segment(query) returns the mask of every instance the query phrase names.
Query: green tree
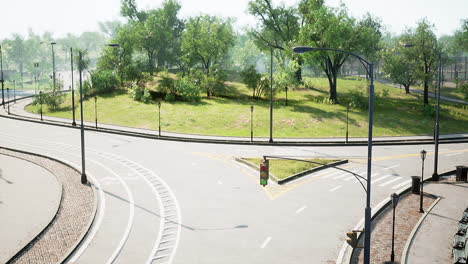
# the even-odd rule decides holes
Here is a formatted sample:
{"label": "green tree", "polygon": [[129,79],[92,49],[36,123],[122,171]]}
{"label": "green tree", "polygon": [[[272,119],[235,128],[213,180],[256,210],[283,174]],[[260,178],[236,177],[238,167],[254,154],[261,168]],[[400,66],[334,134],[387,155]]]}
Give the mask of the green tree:
{"label": "green tree", "polygon": [[259,98],[261,95],[261,91],[257,89],[259,83],[262,77],[263,76],[259,73],[258,73],[254,65],[250,65],[240,73],[243,82],[248,88],[252,89],[252,98]]}
{"label": "green tree", "polygon": [[[235,39],[230,19],[226,20],[213,16],[203,15],[198,17],[190,18],[187,23],[185,30],[182,34],[181,45],[181,51],[188,65],[194,66],[199,65],[203,68],[205,75],[208,77],[217,75],[222,68],[222,64],[229,53],[229,49],[233,46]],[[212,95],[210,90],[207,90],[207,95],[208,97]],[[218,70],[216,72],[213,68]]]}
{"label": "green tree", "polygon": [[382,69],[386,75],[393,83],[403,85],[405,89],[406,94],[410,94],[410,86],[415,84],[417,80],[416,66],[413,60],[409,57],[407,53],[407,49],[400,47],[388,49],[384,53],[383,67]]}
{"label": "green tree", "polygon": [[183,26],[183,22],[177,16],[181,7],[179,3],[173,0],[165,0],[161,8],[151,10],[146,13],[146,19],[143,21],[134,22],[136,33],[137,42],[145,52],[147,57],[149,70],[153,71],[158,68],[166,62],[174,63],[175,54],[178,50],[179,41]]}
{"label": "green tree", "polygon": [[417,68],[418,72],[418,79],[422,81],[424,86],[424,103],[425,105],[429,103],[428,97],[429,85],[433,80],[433,76],[437,70],[438,55],[436,50],[440,51],[437,39],[433,31],[434,26],[426,19],[422,19],[418,24],[416,28],[407,30],[401,37],[401,42],[404,44],[410,44],[415,46],[410,48],[413,57],[418,66]]}
{"label": "green tree", "polygon": [[460,47],[462,51],[468,51],[468,17],[466,20],[465,18],[462,22],[461,28],[455,32],[454,36],[456,45]]}
{"label": "green tree", "polygon": [[[265,52],[269,52],[271,47],[275,49],[275,53],[280,61],[281,61],[279,65],[282,66],[287,64],[286,60],[291,58],[297,61],[299,65],[302,65],[302,61],[300,56],[297,56],[290,52],[291,48],[297,41],[300,29],[300,19],[296,8],[292,7],[285,7],[283,4],[274,8],[271,0],[253,0],[249,2],[248,9],[250,14],[256,17],[259,22],[259,26],[250,30],[249,35],[253,38],[258,49]],[[296,77],[298,81],[302,80],[301,66],[296,70]]]}
{"label": "green tree", "polygon": [[[377,54],[381,35],[379,21],[367,15],[363,20],[359,21],[348,15],[347,9],[343,5],[336,9],[317,4],[315,1],[308,1],[302,6],[302,10],[308,12],[303,14],[305,25],[301,28],[300,39],[304,45],[321,48],[328,48],[337,49],[369,56]],[[329,84],[329,99],[334,103],[338,103],[337,86],[337,77],[344,62],[348,59],[349,55],[344,53],[328,51],[320,51],[303,54],[308,61],[317,63],[327,76]]]}

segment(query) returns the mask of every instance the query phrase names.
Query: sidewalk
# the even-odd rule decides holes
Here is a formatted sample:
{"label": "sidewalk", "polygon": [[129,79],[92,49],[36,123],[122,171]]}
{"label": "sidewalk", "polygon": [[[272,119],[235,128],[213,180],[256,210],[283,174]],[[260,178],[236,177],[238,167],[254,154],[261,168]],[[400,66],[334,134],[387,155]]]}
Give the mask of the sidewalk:
{"label": "sidewalk", "polygon": [[[208,140],[238,142],[249,142],[251,137],[242,137],[220,136],[188,134],[161,131],[161,137],[199,140]],[[332,143],[345,144],[345,137],[333,138],[279,138],[273,137],[274,142],[291,143],[295,142],[314,143]],[[21,100],[10,106],[10,113],[14,116],[39,119],[40,115],[34,114],[24,110],[25,107],[32,102],[32,98]],[[98,123],[98,128],[104,129],[117,130],[134,133],[144,134],[154,136],[158,136],[158,130],[153,130],[129,127],[114,125]],[[373,142],[398,141],[406,141],[417,140],[432,141],[433,139],[432,135],[423,135],[419,136],[399,136],[373,137]],[[58,122],[64,125],[71,125],[71,115],[69,119],[46,116],[43,116],[44,121]],[[459,138],[468,139],[468,133],[462,134],[440,135],[440,139],[448,139]],[[364,143],[368,141],[368,137],[350,137],[348,141],[351,143],[364,142]],[[254,137],[254,142],[268,143],[269,138],[263,137]],[[84,122],[84,125],[90,127],[95,127],[95,122]],[[1,115],[8,115],[5,108]],[[76,122],[78,128],[81,121],[77,119]]]}
{"label": "sidewalk", "polygon": [[415,236],[412,245],[409,249],[407,263],[415,264],[424,263],[443,264],[452,263],[453,259],[451,255],[454,236],[458,229],[458,221],[462,218],[464,210],[468,207],[468,182],[455,182],[452,176],[448,181],[443,181],[439,183],[430,183],[424,186],[424,191],[439,196],[441,199],[427,216]]}
{"label": "sidewalk", "polygon": [[[394,249],[395,263],[402,264],[446,264],[453,263],[452,250],[454,236],[458,229],[458,221],[462,218],[464,210],[468,205],[468,182],[455,182],[455,176],[441,177],[440,182],[424,182],[424,188],[423,209],[425,213],[419,213],[420,195],[407,192],[402,195],[395,210],[395,240]],[[371,263],[390,263],[392,235],[393,211],[392,205],[388,204],[372,221]],[[358,248],[353,251],[350,264],[363,263],[363,248]],[[362,235],[359,244],[364,244]]]}
{"label": "sidewalk", "polygon": [[50,171],[34,163],[21,159],[3,154],[3,150],[0,150],[0,216],[0,245],[0,263],[5,263],[24,247],[45,229],[54,218],[58,210],[61,201],[62,193],[62,185]]}

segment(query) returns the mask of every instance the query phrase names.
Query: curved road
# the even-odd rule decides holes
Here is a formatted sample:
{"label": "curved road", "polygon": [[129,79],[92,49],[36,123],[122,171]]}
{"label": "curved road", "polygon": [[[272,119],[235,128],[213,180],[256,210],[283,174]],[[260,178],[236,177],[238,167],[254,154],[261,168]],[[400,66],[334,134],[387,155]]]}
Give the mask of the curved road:
{"label": "curved road", "polygon": [[[258,157],[264,155],[276,155],[345,158],[351,161],[343,167],[365,176],[367,153],[367,147],[299,147],[243,146],[170,142],[90,132],[86,132],[87,174],[98,190],[99,202],[97,217],[83,244],[71,257],[70,262],[87,263],[315,263],[335,263],[347,233],[364,217],[365,195],[360,184],[351,176],[332,168],[281,186],[270,183],[265,189],[258,184],[258,172],[232,161],[234,157]],[[56,157],[81,169],[79,130],[1,118],[0,145]],[[420,150],[425,149],[427,153],[425,177],[432,175],[433,159],[433,145],[421,146],[390,146],[374,147],[372,207],[397,190],[410,185],[410,176],[421,174]],[[449,144],[440,146],[439,172],[453,170],[455,165],[467,164],[468,144]]]}

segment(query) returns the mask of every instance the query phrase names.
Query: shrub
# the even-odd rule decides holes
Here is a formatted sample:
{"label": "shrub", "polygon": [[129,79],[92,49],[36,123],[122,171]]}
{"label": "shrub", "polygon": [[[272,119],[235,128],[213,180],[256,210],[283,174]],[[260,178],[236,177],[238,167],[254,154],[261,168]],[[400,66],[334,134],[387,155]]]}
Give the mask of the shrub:
{"label": "shrub", "polygon": [[369,106],[368,101],[368,97],[364,94],[362,90],[352,90],[348,96],[347,100],[348,99],[350,107],[357,108],[363,110],[369,109],[368,108]]}
{"label": "shrub", "polygon": [[435,107],[427,104],[428,105],[424,105],[423,109],[423,113],[425,116],[434,117],[435,117],[436,113],[436,111]]}
{"label": "shrub", "polygon": [[175,81],[169,75],[167,71],[164,71],[160,73],[159,76],[161,79],[159,82],[159,86],[158,87],[159,91],[167,95],[168,94],[176,95],[177,91],[175,85]]}
{"label": "shrub", "polygon": [[141,100],[143,103],[147,103],[151,102],[152,98],[151,94],[150,93],[149,89],[145,88],[144,87],[144,91],[143,94],[141,98]]}
{"label": "shrub", "polygon": [[112,91],[118,87],[118,80],[112,72],[110,71],[102,70],[104,71],[94,71],[91,75],[91,86],[92,84],[91,90],[86,90],[90,92],[86,94],[90,96],[91,96],[99,94],[104,94],[112,92]]}
{"label": "shrub", "polygon": [[34,105],[43,104],[47,106],[51,111],[53,111],[57,110],[60,105],[65,101],[65,94],[61,92],[57,91],[55,91],[48,93],[44,93],[35,95],[33,102]]}
{"label": "shrub", "polygon": [[459,89],[460,89],[464,96],[464,99],[467,100],[468,100],[468,82],[464,83],[463,85],[461,85]]}
{"label": "shrub", "polygon": [[177,93],[180,97],[181,95],[182,100],[189,101],[198,101],[201,99],[200,92],[200,87],[196,85],[193,81],[191,81],[189,77],[183,77],[176,82],[176,87]]}
{"label": "shrub", "polygon": [[138,101],[142,101],[142,98],[144,94],[144,89],[139,86],[138,86],[136,82],[132,82],[130,89],[130,93],[133,100]]}

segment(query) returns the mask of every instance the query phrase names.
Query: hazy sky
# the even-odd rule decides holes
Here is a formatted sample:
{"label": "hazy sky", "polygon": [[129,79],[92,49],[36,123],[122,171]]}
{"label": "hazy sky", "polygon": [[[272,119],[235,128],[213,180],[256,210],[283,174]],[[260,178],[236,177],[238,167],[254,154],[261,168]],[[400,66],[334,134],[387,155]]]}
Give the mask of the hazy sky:
{"label": "hazy sky", "polygon": [[[46,31],[53,32],[55,36],[61,36],[70,33],[78,34],[85,31],[99,30],[98,22],[120,19],[120,0],[0,0],[0,39],[10,38],[13,33],[18,33],[25,36],[30,28],[37,33],[42,33]],[[437,35],[451,34],[461,26],[461,19],[468,18],[468,0],[343,0],[352,15],[359,17],[368,12],[381,18],[388,31],[399,34],[407,27],[414,27],[417,21],[425,16],[435,25]],[[236,26],[240,28],[247,25],[253,25],[256,21],[246,12],[248,0],[179,0],[182,5],[181,13],[183,17],[193,16],[202,13],[237,18]],[[164,0],[137,0],[138,7],[143,9],[159,7]],[[276,4],[283,2],[287,5],[295,4],[299,0],[272,0]],[[337,6],[340,0],[326,0],[326,5]]]}

